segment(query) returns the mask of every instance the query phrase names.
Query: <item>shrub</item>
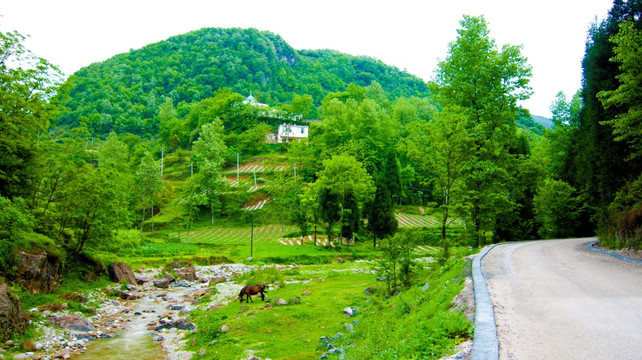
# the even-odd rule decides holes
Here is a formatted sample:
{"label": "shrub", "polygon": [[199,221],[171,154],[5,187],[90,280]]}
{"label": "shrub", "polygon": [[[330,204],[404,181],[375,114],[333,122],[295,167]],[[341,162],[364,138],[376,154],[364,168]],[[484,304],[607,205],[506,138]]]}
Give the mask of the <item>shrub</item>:
{"label": "shrub", "polygon": [[258,270],[254,270],[248,273],[242,275],[237,278],[238,283],[254,284],[273,283],[278,282],[282,286],[284,286],[284,278],[283,273],[275,267],[271,266]]}

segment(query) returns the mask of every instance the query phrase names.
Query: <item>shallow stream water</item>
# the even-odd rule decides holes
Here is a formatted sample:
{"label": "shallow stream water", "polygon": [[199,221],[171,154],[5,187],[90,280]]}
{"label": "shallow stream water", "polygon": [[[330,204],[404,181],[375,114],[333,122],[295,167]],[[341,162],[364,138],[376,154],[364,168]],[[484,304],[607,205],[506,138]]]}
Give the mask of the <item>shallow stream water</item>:
{"label": "shallow stream water", "polygon": [[[146,292],[143,298],[127,302],[133,306],[132,311],[122,314],[115,320],[122,326],[122,330],[117,333],[113,338],[95,340],[88,343],[84,353],[72,356],[72,360],[87,360],[108,359],[123,360],[138,359],[142,360],[163,359],[179,359],[191,357],[181,352],[173,352],[178,345],[166,343],[173,334],[148,330],[149,323],[158,321],[160,316],[168,310],[169,304],[190,305],[185,303],[184,297],[202,288],[200,283],[190,287],[174,287],[167,289],[156,289]],[[211,301],[208,306],[228,303],[240,291],[241,286],[234,283],[221,283],[216,285],[216,294],[211,297]],[[155,336],[165,337],[165,343],[153,340]],[[158,294],[167,294],[161,298]],[[171,349],[169,354],[166,348]],[[134,315],[138,312],[142,315]]]}

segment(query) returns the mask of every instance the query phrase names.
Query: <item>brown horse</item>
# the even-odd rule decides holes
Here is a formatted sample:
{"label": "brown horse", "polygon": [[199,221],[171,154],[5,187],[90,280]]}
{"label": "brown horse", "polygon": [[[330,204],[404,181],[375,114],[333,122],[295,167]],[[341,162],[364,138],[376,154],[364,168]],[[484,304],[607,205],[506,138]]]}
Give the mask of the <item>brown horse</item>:
{"label": "brown horse", "polygon": [[262,300],[264,301],[266,291],[266,285],[260,285],[256,284],[258,285],[247,285],[241,290],[239,295],[239,299],[242,304],[243,300],[243,296],[246,295],[247,297],[246,303],[247,302],[253,301],[251,297],[251,295],[256,295],[260,293]]}

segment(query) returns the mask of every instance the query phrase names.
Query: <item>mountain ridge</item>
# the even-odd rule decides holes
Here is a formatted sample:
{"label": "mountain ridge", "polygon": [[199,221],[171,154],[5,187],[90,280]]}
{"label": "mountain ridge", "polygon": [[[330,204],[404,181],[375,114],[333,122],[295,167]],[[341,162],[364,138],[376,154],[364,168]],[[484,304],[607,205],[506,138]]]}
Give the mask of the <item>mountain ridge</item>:
{"label": "mountain ridge", "polygon": [[392,100],[397,97],[426,96],[429,92],[427,84],[420,78],[374,58],[345,54],[335,50],[295,50],[280,36],[267,31],[236,28],[205,28],[174,36],[84,67],[69,77],[67,98],[61,97],[61,101],[66,108],[58,120],[58,124],[74,126],[85,122],[92,133],[102,133],[126,131],[139,134],[149,131],[165,98],[170,98],[175,106],[184,103],[190,103],[213,97],[217,90],[224,88],[243,94],[252,93],[260,101],[275,106],[287,104],[297,95],[310,95],[317,106],[328,93],[342,91],[351,83],[366,87],[376,80]]}

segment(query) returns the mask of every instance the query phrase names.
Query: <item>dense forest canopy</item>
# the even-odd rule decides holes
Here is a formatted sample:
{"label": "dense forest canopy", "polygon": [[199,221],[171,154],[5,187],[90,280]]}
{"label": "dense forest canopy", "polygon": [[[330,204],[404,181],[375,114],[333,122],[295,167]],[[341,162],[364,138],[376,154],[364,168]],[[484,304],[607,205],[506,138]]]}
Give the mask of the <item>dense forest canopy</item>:
{"label": "dense forest canopy", "polygon": [[68,81],[69,90],[62,102],[66,109],[57,124],[75,126],[84,122],[93,135],[105,135],[111,131],[132,133],[143,136],[153,136],[158,128],[157,112],[167,97],[177,106],[182,103],[192,103],[214,97],[218,90],[226,88],[245,96],[251,94],[261,102],[276,107],[291,103],[297,95],[311,96],[314,105],[318,106],[328,93],[344,90],[349,83],[365,86],[376,80],[392,100],[399,97],[424,96],[428,93],[427,86],[421,79],[368,57],[357,57],[330,50],[295,50],[278,35],[254,29],[238,29],[205,28],[121,54],[99,63],[95,63],[76,72]]}

